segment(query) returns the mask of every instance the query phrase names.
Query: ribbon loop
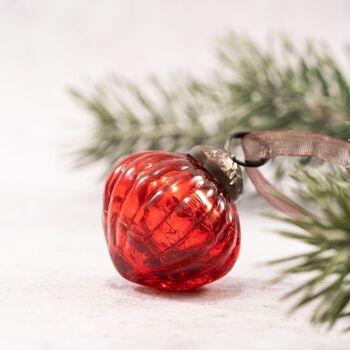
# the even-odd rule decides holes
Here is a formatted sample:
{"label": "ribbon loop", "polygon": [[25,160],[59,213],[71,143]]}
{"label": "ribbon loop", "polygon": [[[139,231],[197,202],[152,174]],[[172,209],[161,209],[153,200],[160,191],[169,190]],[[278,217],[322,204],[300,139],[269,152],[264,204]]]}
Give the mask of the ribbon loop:
{"label": "ribbon loop", "polygon": [[[265,131],[259,132],[248,133],[240,139],[244,155],[247,162],[257,162],[281,156],[313,157],[329,163],[341,165],[350,173],[350,143],[345,141],[316,133],[295,131]],[[249,177],[256,189],[268,202],[279,210],[293,217],[303,217],[304,214],[286,201],[286,197],[273,186],[261,173],[257,168],[247,168],[246,170]]]}

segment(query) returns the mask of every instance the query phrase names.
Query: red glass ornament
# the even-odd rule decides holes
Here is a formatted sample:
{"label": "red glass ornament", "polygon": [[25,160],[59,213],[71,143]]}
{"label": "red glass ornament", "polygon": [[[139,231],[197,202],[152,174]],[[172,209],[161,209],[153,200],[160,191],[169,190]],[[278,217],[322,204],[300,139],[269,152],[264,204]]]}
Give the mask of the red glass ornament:
{"label": "red glass ornament", "polygon": [[240,245],[240,226],[235,204],[217,180],[199,163],[191,155],[158,151],[147,151],[135,153],[124,158],[117,164],[108,177],[105,188],[103,225],[110,255],[116,268],[122,276],[135,283],[170,291],[182,291],[191,290],[218,279],[230,271],[238,256]]}

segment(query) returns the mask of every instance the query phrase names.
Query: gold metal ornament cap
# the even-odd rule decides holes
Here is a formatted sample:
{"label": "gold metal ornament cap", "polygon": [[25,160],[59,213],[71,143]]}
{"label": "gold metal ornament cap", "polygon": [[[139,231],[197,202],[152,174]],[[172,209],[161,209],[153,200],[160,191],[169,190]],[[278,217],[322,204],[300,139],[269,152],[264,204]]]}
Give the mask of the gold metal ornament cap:
{"label": "gold metal ornament cap", "polygon": [[227,192],[233,200],[237,201],[243,190],[243,184],[241,168],[237,163],[233,161],[228,153],[223,149],[217,148],[210,146],[200,145],[192,148],[188,153],[201,164],[210,174],[214,176]]}

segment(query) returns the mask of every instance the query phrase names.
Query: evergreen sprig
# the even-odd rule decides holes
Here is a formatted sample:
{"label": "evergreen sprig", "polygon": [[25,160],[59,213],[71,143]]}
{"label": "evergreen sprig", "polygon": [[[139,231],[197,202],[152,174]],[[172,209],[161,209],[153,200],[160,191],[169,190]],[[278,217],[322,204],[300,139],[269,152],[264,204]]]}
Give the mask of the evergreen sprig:
{"label": "evergreen sprig", "polygon": [[124,79],[113,77],[84,92],[74,89],[70,91],[93,118],[94,124],[92,136],[87,145],[79,150],[78,164],[86,164],[100,160],[105,161],[109,166],[122,156],[134,151],[148,149],[187,150],[198,144],[208,144],[216,146],[222,146],[228,133],[234,129],[264,130],[287,129],[315,131],[345,139],[350,135],[344,123],[350,117],[350,81],[341,67],[325,45],[309,41],[299,47],[286,38],[275,39],[268,48],[263,48],[248,38],[230,33],[218,41],[216,50],[217,60],[216,68],[209,73],[207,79],[198,79],[189,74],[174,76],[172,80],[167,82],[154,77],[140,86]]}
{"label": "evergreen sprig", "polygon": [[303,242],[310,248],[306,253],[301,254],[273,261],[272,264],[287,264],[277,281],[294,274],[304,274],[308,276],[307,280],[285,295],[286,298],[301,294],[299,301],[295,304],[294,309],[315,301],[317,305],[311,321],[317,324],[327,324],[331,327],[341,319],[347,320],[348,326],[347,330],[350,330],[350,175],[344,170],[337,168],[325,169],[315,168],[309,169],[298,167],[291,175],[295,183],[294,191],[298,200],[306,206],[311,206],[316,210],[315,215],[310,214],[304,218],[298,219],[279,214],[269,215],[272,217],[290,224],[291,230],[278,230],[279,234],[285,237]]}
{"label": "evergreen sprig", "polygon": [[165,149],[171,151],[188,149],[197,144],[210,143],[208,144],[219,143],[216,139],[218,135],[208,131],[204,124],[204,120],[213,108],[213,102],[207,99],[208,92],[204,91],[207,87],[191,78],[182,77],[182,82],[178,81],[174,90],[167,88],[155,77],[148,80],[143,90],[135,84],[119,78],[113,77],[105,83],[96,86],[91,95],[85,95],[75,90],[71,90],[72,95],[90,112],[94,119],[94,126],[92,138],[88,146],[79,151],[78,164],[86,164],[99,160],[106,160],[108,165],[112,164],[122,156],[135,151],[149,149]]}

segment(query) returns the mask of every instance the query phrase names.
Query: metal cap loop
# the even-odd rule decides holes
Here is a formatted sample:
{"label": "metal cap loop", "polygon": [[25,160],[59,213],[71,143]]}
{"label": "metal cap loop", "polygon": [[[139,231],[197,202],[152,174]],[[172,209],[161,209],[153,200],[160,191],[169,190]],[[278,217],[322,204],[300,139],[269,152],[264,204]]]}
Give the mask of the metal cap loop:
{"label": "metal cap loop", "polygon": [[244,161],[237,159],[237,157],[236,156],[231,154],[229,148],[230,150],[230,145],[231,141],[237,139],[241,139],[243,138],[251,132],[247,131],[242,131],[240,132],[234,132],[228,135],[224,147],[225,151],[229,154],[233,162],[234,162],[244,167],[259,167],[265,164],[268,160],[269,159],[262,159],[257,161],[253,161],[245,160]]}

